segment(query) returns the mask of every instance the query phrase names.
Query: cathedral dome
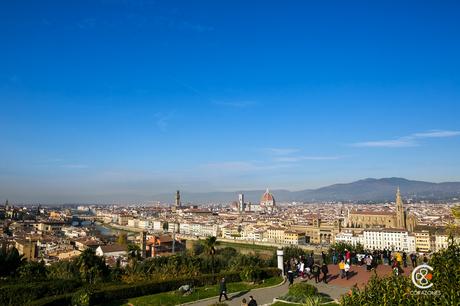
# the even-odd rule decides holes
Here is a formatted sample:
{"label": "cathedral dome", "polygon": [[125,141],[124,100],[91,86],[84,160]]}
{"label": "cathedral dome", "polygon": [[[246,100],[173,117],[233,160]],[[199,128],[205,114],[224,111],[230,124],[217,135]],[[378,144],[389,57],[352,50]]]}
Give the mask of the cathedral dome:
{"label": "cathedral dome", "polygon": [[274,205],[275,200],[273,194],[269,192],[268,188],[265,193],[262,196],[260,201],[261,203],[261,205]]}

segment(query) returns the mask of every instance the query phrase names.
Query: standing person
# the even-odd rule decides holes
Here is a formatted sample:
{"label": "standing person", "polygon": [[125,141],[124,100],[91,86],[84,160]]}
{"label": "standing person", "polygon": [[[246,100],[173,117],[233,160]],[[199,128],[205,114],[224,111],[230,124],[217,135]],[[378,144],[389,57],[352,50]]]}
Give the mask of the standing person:
{"label": "standing person", "polygon": [[415,268],[417,264],[417,255],[414,253],[413,252],[410,256],[413,269],[414,268]]}
{"label": "standing person", "polygon": [[312,274],[313,274],[315,278],[315,282],[318,283],[319,281],[320,274],[320,270],[321,270],[318,264],[315,263],[312,268]]}
{"label": "standing person", "polygon": [[351,252],[346,249],[345,250],[346,254],[345,252],[345,261],[347,261],[351,260]]}
{"label": "standing person", "polygon": [[349,279],[349,275],[350,265],[349,261],[347,261],[344,266],[345,275],[347,280]]}
{"label": "standing person", "polygon": [[427,254],[423,254],[423,263],[426,264],[428,263],[428,259],[426,255]]}
{"label": "standing person", "polygon": [[227,292],[226,281],[224,277],[221,279],[220,286],[220,291],[219,302],[221,302],[222,296],[224,296],[226,301],[227,300],[228,300]]}
{"label": "standing person", "polygon": [[243,298],[241,304],[241,306],[248,306],[247,301],[245,298]]}
{"label": "standing person", "polygon": [[304,259],[302,259],[299,265],[300,265],[299,269],[300,271],[300,275],[302,279],[305,278],[305,264],[303,260]]}
{"label": "standing person", "polygon": [[338,261],[337,251],[335,250],[333,250],[332,260],[334,265],[335,265],[338,263],[337,259]]}
{"label": "standing person", "polygon": [[366,267],[367,271],[371,271],[372,263],[372,258],[369,254],[367,255],[366,256],[364,260],[365,265],[366,263]]}
{"label": "standing person", "polygon": [[321,270],[323,273],[323,282],[327,284],[327,281],[328,271],[329,273],[328,268],[326,263],[323,263],[322,268],[321,266]]}
{"label": "standing person", "polygon": [[343,279],[345,276],[345,263],[342,259],[339,264],[339,268],[341,277]]}
{"label": "standing person", "polygon": [[250,298],[250,300],[248,304],[248,306],[257,306],[257,302],[256,301],[253,297],[253,296],[248,297]]}
{"label": "standing person", "polygon": [[321,253],[323,264],[326,263],[326,255],[323,250]]}
{"label": "standing person", "polygon": [[407,256],[406,252],[403,252],[402,257],[403,263],[403,265],[406,269],[407,265]]}

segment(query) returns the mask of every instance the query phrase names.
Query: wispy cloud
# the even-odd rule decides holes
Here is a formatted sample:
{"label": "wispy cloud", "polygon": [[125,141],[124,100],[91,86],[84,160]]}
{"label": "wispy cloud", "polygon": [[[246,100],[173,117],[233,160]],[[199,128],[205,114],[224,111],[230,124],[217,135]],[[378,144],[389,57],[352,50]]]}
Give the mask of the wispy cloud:
{"label": "wispy cloud", "polygon": [[453,131],[443,130],[445,131],[439,130],[432,130],[434,131],[430,131],[422,133],[417,133],[413,134],[413,137],[420,138],[440,138],[451,137],[460,136],[460,131]]}
{"label": "wispy cloud", "polygon": [[359,147],[374,147],[391,148],[412,147],[420,145],[418,140],[426,138],[444,138],[451,137],[460,136],[460,131],[444,130],[431,130],[431,131],[416,133],[406,136],[388,140],[369,141],[353,143],[352,146]]}
{"label": "wispy cloud", "polygon": [[299,149],[293,148],[266,148],[263,150],[270,154],[275,155],[289,155],[300,151]]}
{"label": "wispy cloud", "polygon": [[89,168],[89,166],[85,164],[65,164],[61,165],[62,168],[75,169],[82,169]]}
{"label": "wispy cloud", "polygon": [[343,158],[339,156],[286,156],[284,157],[280,157],[273,159],[277,162],[295,162],[311,160],[312,161],[331,160],[337,160]]}

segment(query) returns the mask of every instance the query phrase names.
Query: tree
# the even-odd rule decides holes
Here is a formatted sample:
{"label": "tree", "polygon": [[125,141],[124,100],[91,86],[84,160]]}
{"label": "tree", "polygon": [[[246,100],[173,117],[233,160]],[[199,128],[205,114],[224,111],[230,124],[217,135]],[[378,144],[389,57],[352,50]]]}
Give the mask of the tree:
{"label": "tree", "polygon": [[15,247],[12,248],[6,251],[1,250],[0,253],[0,276],[13,276],[17,273],[18,268],[26,262],[24,255],[20,255],[18,251]]}
{"label": "tree", "polygon": [[127,246],[128,260],[129,262],[131,267],[133,267],[137,262],[139,260],[142,258],[141,254],[141,250],[138,244],[130,244]]}
{"label": "tree", "polygon": [[210,256],[211,260],[211,266],[212,274],[214,274],[214,263],[216,251],[215,247],[220,243],[217,242],[217,238],[215,236],[211,236],[204,240],[204,244],[203,245],[205,249],[207,254]]}
{"label": "tree", "polygon": [[93,284],[107,275],[109,271],[104,259],[96,255],[94,250],[88,248],[81,253],[79,257],[75,260],[75,264],[78,269],[80,273],[81,278],[90,284]]}
{"label": "tree", "polygon": [[45,266],[44,262],[36,262],[30,261],[19,267],[18,271],[20,278],[28,280],[38,280],[46,278],[47,274],[47,270]]}

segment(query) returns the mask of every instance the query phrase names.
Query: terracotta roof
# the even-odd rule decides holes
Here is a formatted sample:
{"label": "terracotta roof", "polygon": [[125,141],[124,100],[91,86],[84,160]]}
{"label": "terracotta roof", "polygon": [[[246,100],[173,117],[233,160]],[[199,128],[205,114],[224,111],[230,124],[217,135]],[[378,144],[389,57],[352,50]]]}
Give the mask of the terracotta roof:
{"label": "terracotta roof", "polygon": [[105,253],[118,252],[126,251],[126,246],[121,245],[117,244],[114,244],[110,245],[106,245],[100,246],[101,250]]}
{"label": "terracotta roof", "polygon": [[395,215],[395,213],[394,212],[384,211],[366,211],[354,210],[356,211],[352,211],[351,214],[364,215]]}

